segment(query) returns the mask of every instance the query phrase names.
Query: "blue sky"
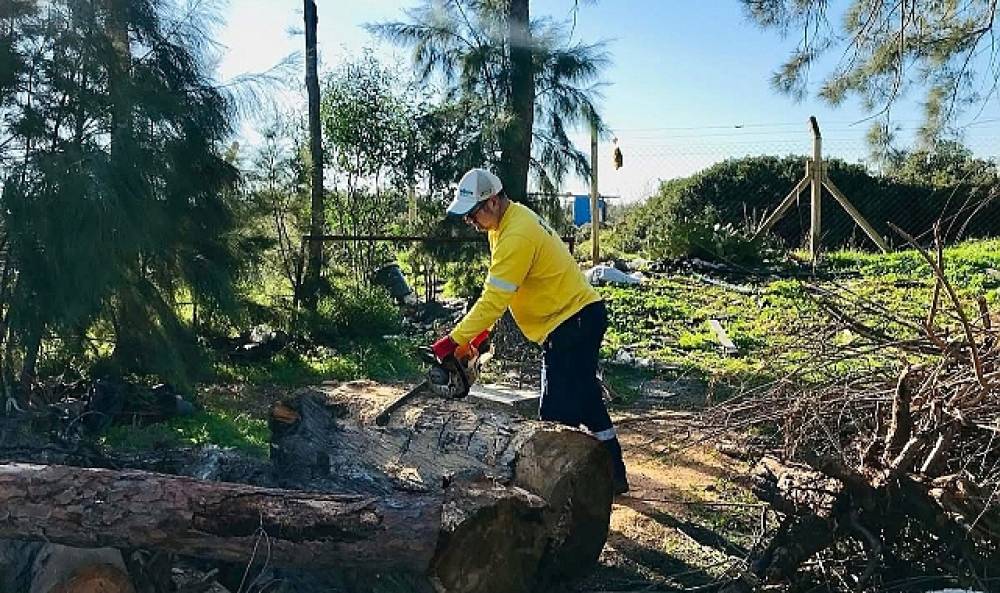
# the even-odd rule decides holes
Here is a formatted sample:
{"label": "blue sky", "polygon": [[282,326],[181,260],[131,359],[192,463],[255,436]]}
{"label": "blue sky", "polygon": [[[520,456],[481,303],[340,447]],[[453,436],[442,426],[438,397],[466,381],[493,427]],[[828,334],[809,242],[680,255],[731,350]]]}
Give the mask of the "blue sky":
{"label": "blue sky", "polygon": [[[613,60],[604,77],[602,113],[619,139],[626,165],[619,172],[608,168],[611,143],[601,142],[600,180],[602,193],[634,199],[651,190],[659,179],[686,175],[723,158],[748,154],[801,154],[809,151],[808,116],[816,115],[823,131],[826,152],[853,161],[864,160],[866,123],[855,123],[867,116],[853,100],[835,109],[811,97],[799,103],[770,89],[769,78],[795,44],[794,38],[782,39],[773,31],[763,31],[748,21],[738,0],[604,0],[581,4],[573,38],[585,42],[604,40]],[[292,0],[231,0],[217,39],[225,49],[218,70],[222,80],[247,72],[263,71],[303,45],[303,37],[289,33],[289,29],[301,29],[301,1]],[[371,47],[391,62],[407,64],[407,51],[378,43],[363,28],[364,23],[405,18],[402,10],[414,4],[409,0],[318,0],[321,69]],[[1000,123],[998,100],[992,99],[981,112],[972,112],[960,121],[969,124],[966,141],[978,153],[994,157]],[[570,18],[573,0],[531,0],[532,17],[547,16],[561,20]],[[894,121],[903,128],[901,138],[908,138],[921,119],[916,97],[894,108]],[[589,152],[588,136],[583,129],[572,138]],[[584,180],[570,180],[567,191],[585,192]],[[252,144],[252,123],[246,135]]]}

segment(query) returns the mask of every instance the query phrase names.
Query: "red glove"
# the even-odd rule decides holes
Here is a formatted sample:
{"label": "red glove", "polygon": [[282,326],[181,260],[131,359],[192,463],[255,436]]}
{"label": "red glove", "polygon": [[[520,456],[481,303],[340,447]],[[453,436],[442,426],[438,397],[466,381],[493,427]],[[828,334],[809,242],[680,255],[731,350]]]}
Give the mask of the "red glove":
{"label": "red glove", "polygon": [[470,342],[473,347],[479,350],[484,342],[490,337],[490,333],[489,329],[484,330],[478,335]]}
{"label": "red glove", "polygon": [[448,334],[435,342],[434,343],[431,348],[436,358],[440,361],[442,361],[450,355],[453,354],[458,347],[458,345]]}

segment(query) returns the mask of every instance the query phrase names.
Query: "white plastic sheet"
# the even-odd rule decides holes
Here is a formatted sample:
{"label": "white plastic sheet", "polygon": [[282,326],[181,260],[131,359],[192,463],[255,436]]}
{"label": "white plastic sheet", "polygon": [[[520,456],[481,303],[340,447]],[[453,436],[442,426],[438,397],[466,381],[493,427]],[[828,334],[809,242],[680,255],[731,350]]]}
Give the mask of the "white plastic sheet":
{"label": "white plastic sheet", "polygon": [[602,264],[591,268],[584,273],[590,285],[599,285],[611,283],[615,284],[634,285],[641,284],[643,277],[641,273],[636,272],[631,274],[627,274],[613,267]]}

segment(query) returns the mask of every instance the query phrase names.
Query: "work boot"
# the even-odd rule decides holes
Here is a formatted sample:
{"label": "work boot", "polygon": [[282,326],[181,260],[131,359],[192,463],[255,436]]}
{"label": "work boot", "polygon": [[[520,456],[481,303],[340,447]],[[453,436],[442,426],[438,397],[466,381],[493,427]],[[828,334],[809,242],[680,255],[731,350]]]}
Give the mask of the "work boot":
{"label": "work boot", "polygon": [[613,488],[613,492],[615,496],[626,494],[629,490],[629,486],[621,447],[617,438],[613,438],[602,443],[608,450],[611,455],[611,468]]}

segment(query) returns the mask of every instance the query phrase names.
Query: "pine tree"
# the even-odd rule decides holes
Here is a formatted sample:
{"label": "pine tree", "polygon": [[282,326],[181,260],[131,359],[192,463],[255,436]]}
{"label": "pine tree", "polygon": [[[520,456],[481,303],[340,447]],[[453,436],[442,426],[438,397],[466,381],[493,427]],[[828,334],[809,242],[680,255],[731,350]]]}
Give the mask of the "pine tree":
{"label": "pine tree", "polygon": [[523,200],[529,172],[533,173],[540,191],[555,191],[570,170],[582,176],[590,175],[588,157],[573,146],[565,131],[574,124],[589,124],[597,93],[597,81],[608,60],[603,44],[568,43],[566,31],[556,23],[538,19],[529,21],[527,0],[474,1],[425,0],[420,6],[406,12],[409,20],[373,25],[372,31],[392,41],[412,48],[415,69],[424,81],[442,80],[451,97],[479,103],[490,116],[483,124],[484,144],[500,153],[500,159],[490,164],[502,174],[513,199]]}
{"label": "pine tree", "polygon": [[875,144],[891,142],[893,136],[889,118],[892,109],[909,91],[923,94],[924,122],[919,136],[930,147],[970,104],[983,104],[994,95],[1000,73],[996,70],[997,46],[993,41],[997,2],[993,0],[942,1],[936,0],[851,0],[839,15],[828,14],[834,5],[827,0],[741,0],[750,18],[764,28],[794,34],[800,41],[790,57],[773,76],[772,85],[780,91],[799,98],[807,94],[811,72],[827,54],[841,57],[835,66],[822,77],[817,95],[836,106],[853,95],[872,114],[885,116],[873,124],[869,137]]}
{"label": "pine tree", "polygon": [[10,136],[0,140],[3,240],[7,250],[0,289],[6,313],[0,337],[4,342],[3,374],[7,388],[15,375],[30,383],[45,342],[56,338],[80,349],[102,330],[114,344],[113,357],[121,371],[154,372],[170,380],[186,383],[195,360],[189,326],[178,317],[175,298],[184,293],[202,307],[230,308],[234,302],[232,278],[240,263],[233,204],[241,176],[221,155],[221,147],[231,132],[232,102],[212,85],[209,75],[209,33],[215,17],[205,2],[182,6],[160,0],[55,0],[6,4],[0,19],[0,61],[13,66],[0,75],[0,83],[13,91],[0,93],[0,109]]}

